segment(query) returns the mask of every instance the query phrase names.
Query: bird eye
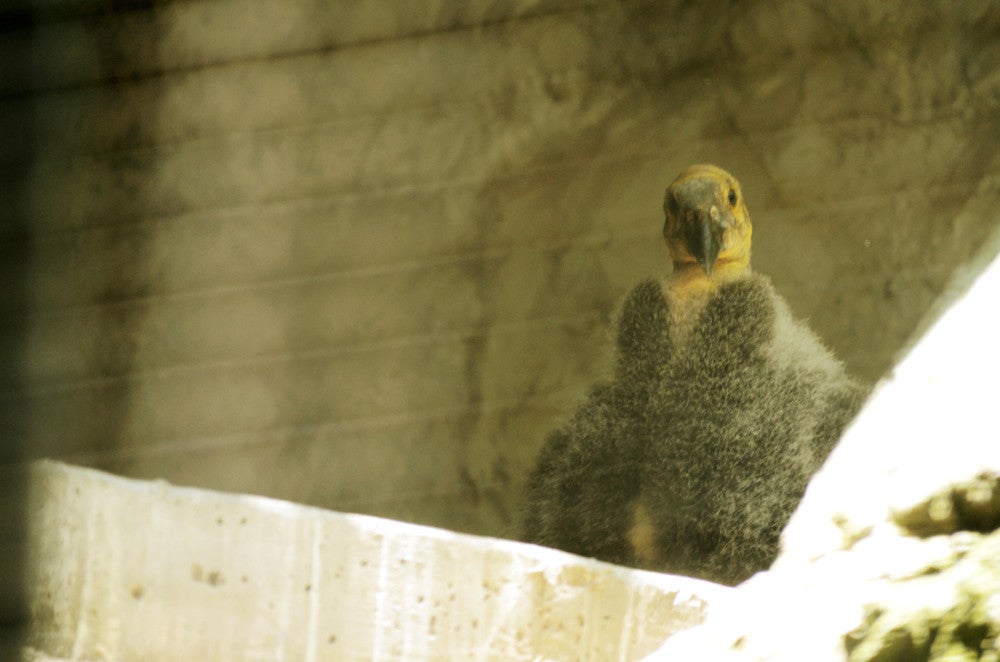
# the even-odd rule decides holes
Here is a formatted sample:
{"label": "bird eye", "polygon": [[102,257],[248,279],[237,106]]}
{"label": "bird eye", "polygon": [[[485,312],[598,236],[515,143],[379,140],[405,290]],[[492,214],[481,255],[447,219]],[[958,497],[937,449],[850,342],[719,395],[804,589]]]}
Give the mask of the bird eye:
{"label": "bird eye", "polygon": [[728,201],[731,206],[735,206],[737,202],[737,195],[734,189],[730,189],[728,195]]}

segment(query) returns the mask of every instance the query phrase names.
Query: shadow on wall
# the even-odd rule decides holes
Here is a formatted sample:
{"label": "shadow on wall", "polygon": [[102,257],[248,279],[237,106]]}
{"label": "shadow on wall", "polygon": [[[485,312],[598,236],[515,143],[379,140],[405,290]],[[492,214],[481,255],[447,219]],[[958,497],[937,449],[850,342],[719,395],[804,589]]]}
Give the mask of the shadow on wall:
{"label": "shadow on wall", "polygon": [[[35,129],[29,106],[23,103],[16,112],[4,113],[0,122],[0,191],[5,206],[0,227],[0,318],[4,319],[0,327],[0,659],[15,659],[27,620],[23,574],[25,557],[24,542],[26,534],[24,481],[9,475],[25,454],[22,444],[26,434],[25,407],[20,398],[26,379],[23,359],[26,345],[29,297],[28,276],[30,256],[27,192],[20,190],[21,195],[10,195],[8,183],[21,166],[30,160],[33,153]],[[14,57],[5,61],[0,69],[0,83],[3,97],[11,95],[10,87],[30,78],[30,57]],[[0,12],[0,38],[14,32],[30,30],[31,16],[14,12]]]}
{"label": "shadow on wall", "polygon": [[[132,372],[147,310],[146,305],[122,307],[114,304],[147,292],[151,277],[141,233],[128,232],[135,210],[141,210],[156,167],[151,150],[129,150],[109,171],[116,187],[126,192],[129,204],[97,199],[96,191],[82,182],[65,182],[77,189],[80,222],[66,221],[72,215],[53,213],[45,192],[51,190],[63,164],[79,156],[80,145],[53,140],[35,116],[38,101],[71,94],[95,81],[113,81],[112,86],[127,85],[129,62],[140,38],[143,48],[157,48],[157,12],[135,12],[146,21],[141,30],[107,30],[101,13],[152,8],[149,2],[41,6],[29,0],[20,0],[0,9],[0,36],[7,56],[0,71],[0,191],[5,206],[0,217],[0,438],[0,659],[14,659],[28,615],[24,583],[26,486],[15,466],[45,456],[101,454],[119,447],[128,419],[130,389],[122,377]],[[67,301],[101,310],[91,345],[81,333],[73,340],[79,345],[58,350],[75,355],[85,366],[86,374],[74,374],[41,352],[31,353],[32,326],[39,320],[56,324]],[[51,65],[45,54],[53,45],[38,38],[44,30],[66,19],[80,20],[89,27],[84,37],[96,68],[88,71],[86,59],[79,67],[84,79],[61,76],[60,64]],[[113,264],[101,265],[99,274],[74,262],[57,265],[64,279],[53,278],[51,256],[64,257],[60,246],[117,242]],[[104,94],[77,137],[84,142],[103,130],[95,118],[114,124],[124,112],[115,94]],[[59,396],[43,395],[39,390],[62,381],[88,414],[75,419],[83,425],[62,425]],[[154,123],[160,103],[155,95],[144,98],[147,108],[129,108],[127,116]],[[144,129],[137,125],[122,133],[129,139]],[[44,420],[49,434],[38,435],[37,420]],[[111,378],[96,386],[86,377]],[[88,294],[75,301],[71,298],[80,291]],[[60,62],[58,52],[50,62]]]}

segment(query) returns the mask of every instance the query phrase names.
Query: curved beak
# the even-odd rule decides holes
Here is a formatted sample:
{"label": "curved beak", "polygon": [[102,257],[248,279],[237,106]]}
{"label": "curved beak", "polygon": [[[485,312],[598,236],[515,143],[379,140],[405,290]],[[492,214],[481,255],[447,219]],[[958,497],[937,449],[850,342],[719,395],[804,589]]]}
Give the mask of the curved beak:
{"label": "curved beak", "polygon": [[689,211],[684,228],[684,238],[688,249],[698,262],[706,276],[710,277],[715,263],[723,243],[723,233],[727,226],[716,204],[707,209],[697,209]]}

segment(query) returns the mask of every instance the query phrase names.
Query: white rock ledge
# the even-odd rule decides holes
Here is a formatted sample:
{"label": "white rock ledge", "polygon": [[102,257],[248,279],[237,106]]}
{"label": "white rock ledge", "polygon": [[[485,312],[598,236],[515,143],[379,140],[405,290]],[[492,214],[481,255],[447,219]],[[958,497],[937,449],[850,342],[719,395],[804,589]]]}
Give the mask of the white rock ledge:
{"label": "white rock ledge", "polygon": [[671,634],[703,621],[707,604],[727,593],[727,588],[699,580],[626,569],[537,546],[461,534],[373,517],[338,513],[265,498],[233,495],[127,479],[44,460],[31,466],[29,573],[32,659],[107,660],[445,660],[636,660],[656,649]]}

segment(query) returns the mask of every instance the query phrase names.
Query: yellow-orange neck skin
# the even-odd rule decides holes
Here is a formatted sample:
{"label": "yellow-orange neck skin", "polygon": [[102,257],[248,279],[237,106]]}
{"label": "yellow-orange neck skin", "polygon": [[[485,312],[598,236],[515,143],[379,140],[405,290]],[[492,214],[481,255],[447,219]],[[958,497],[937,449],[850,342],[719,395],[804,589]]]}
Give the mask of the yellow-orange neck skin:
{"label": "yellow-orange neck skin", "polygon": [[700,293],[706,293],[713,292],[722,285],[738,278],[750,272],[750,265],[749,254],[731,259],[717,261],[712,270],[711,276],[707,275],[700,265],[696,261],[688,260],[674,260],[672,274],[668,277],[667,286],[678,295],[685,292]]}
{"label": "yellow-orange neck skin", "polygon": [[662,286],[664,295],[668,303],[672,340],[678,346],[685,345],[711,295],[723,285],[751,273],[748,253],[733,259],[718,260],[713,267],[711,276],[706,275],[700,264],[692,259],[675,260],[673,273],[665,279]]}

